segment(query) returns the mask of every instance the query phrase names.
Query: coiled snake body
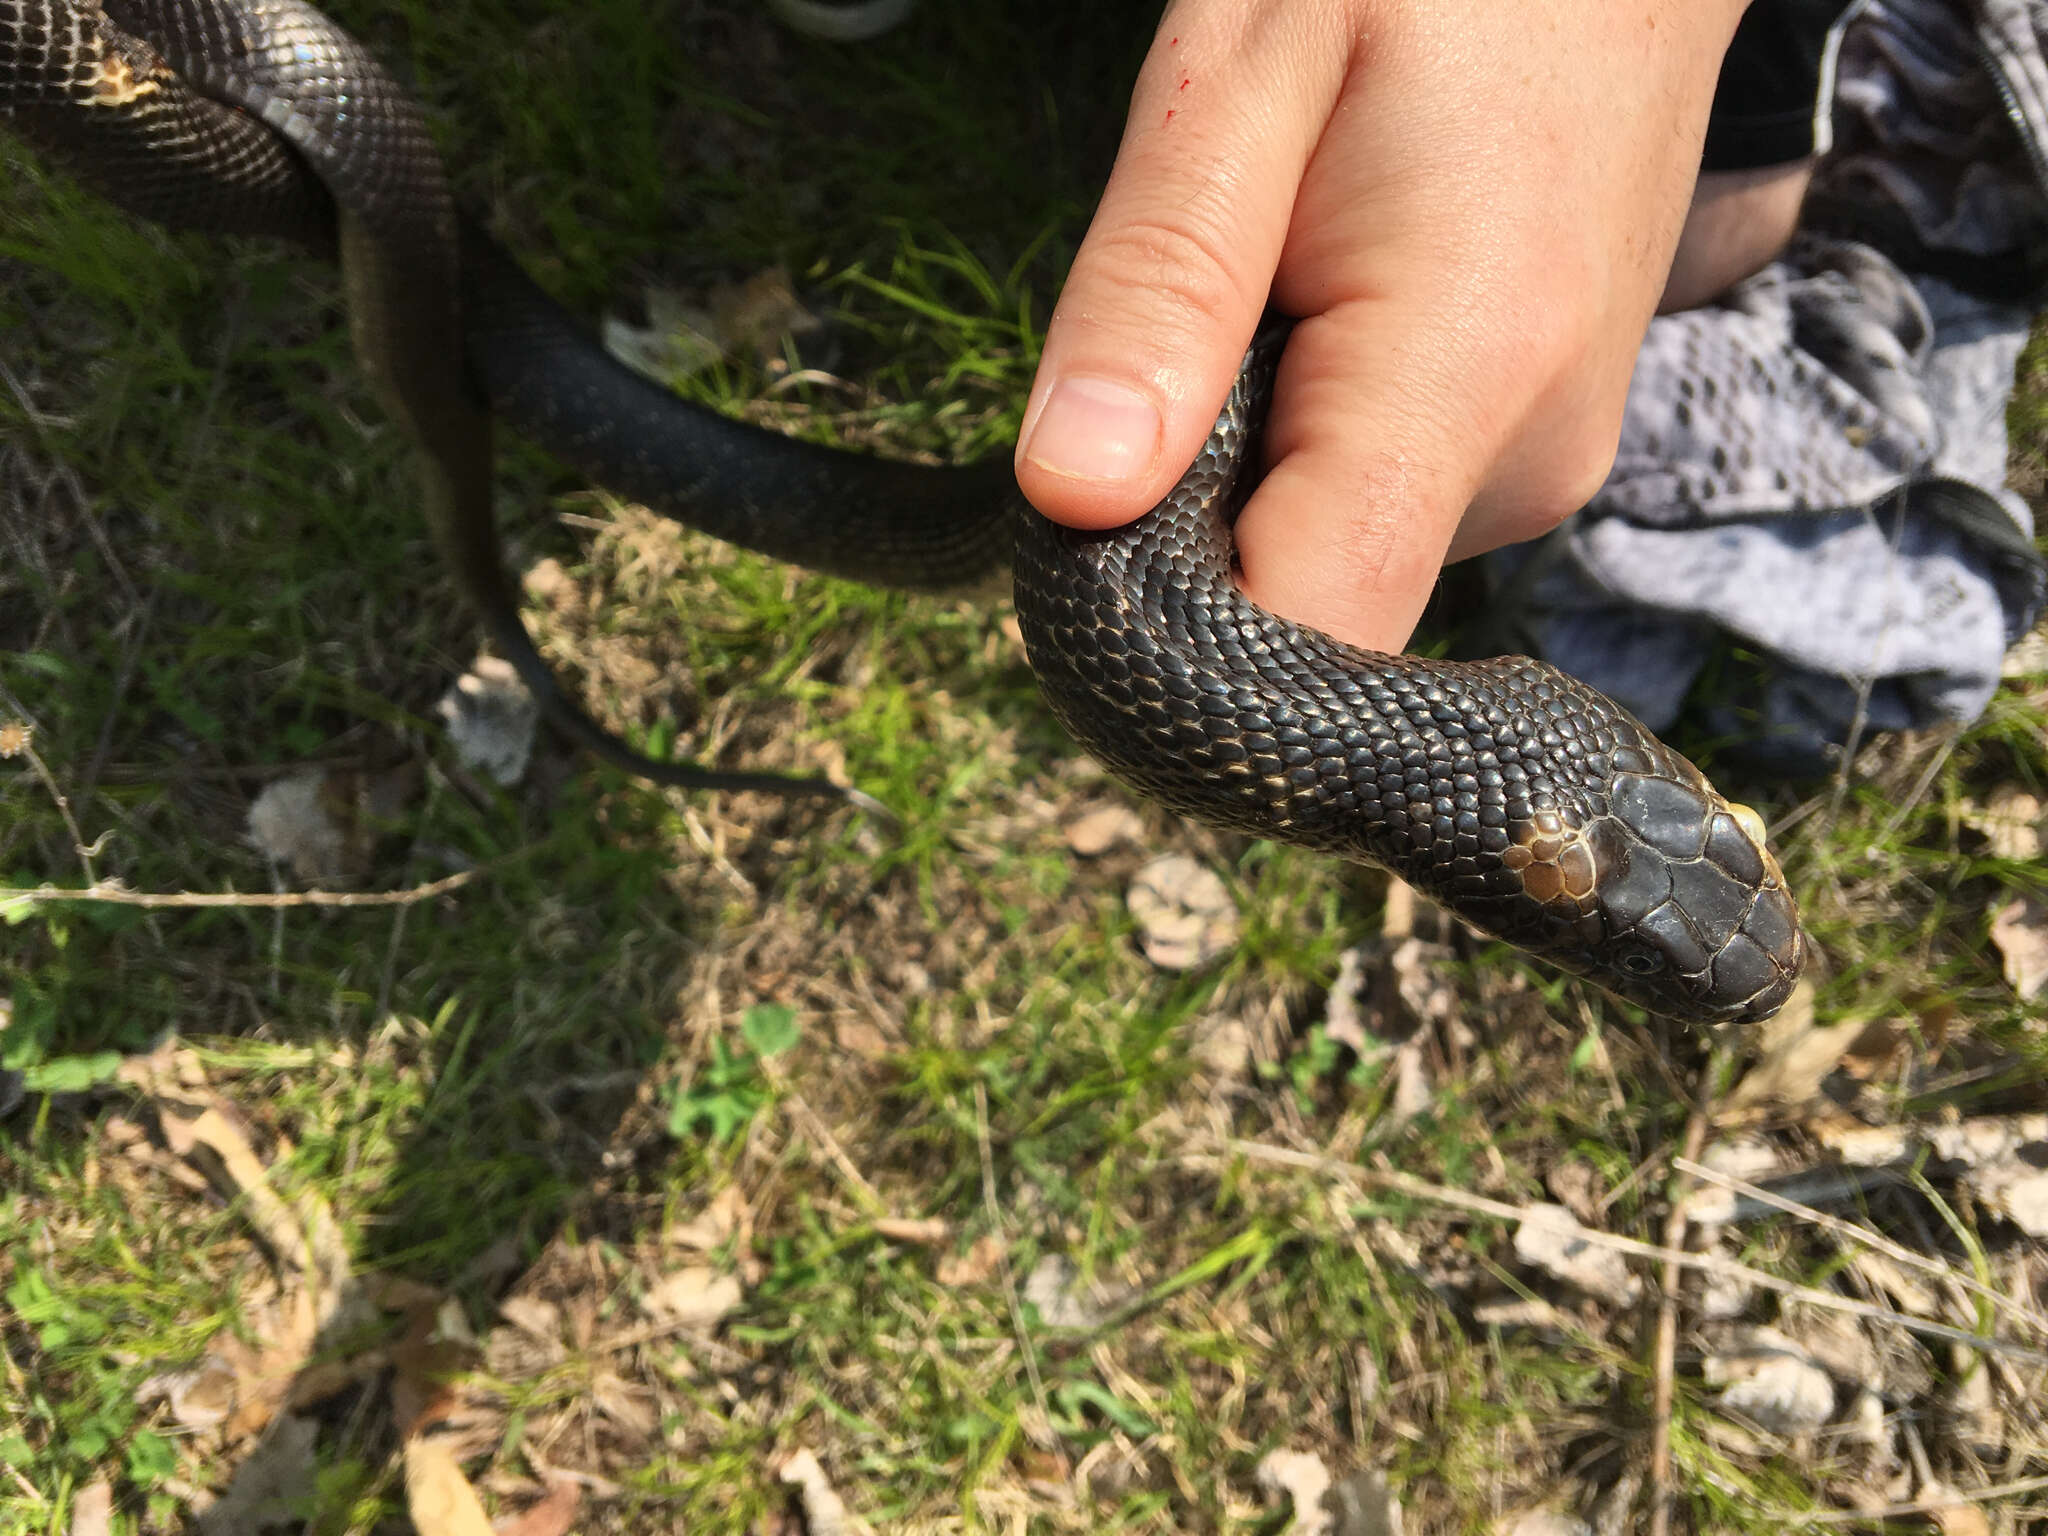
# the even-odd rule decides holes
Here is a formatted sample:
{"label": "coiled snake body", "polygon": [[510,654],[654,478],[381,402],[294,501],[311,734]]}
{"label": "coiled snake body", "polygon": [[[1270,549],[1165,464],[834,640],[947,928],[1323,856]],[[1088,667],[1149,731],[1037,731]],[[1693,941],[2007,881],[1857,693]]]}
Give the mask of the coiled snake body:
{"label": "coiled snake body", "polygon": [[1264,328],[1202,454],[1160,508],[1124,530],[1088,536],[1057,528],[1021,504],[1006,464],[943,470],[889,463],[788,441],[688,406],[612,362],[485,237],[458,218],[418,111],[357,43],[299,0],[0,0],[0,112],[27,139],[134,212],[170,223],[273,236],[340,253],[358,353],[419,448],[435,537],[494,637],[555,720],[600,754],[664,783],[806,792],[831,786],[645,760],[590,721],[561,691],[527,638],[501,560],[490,503],[490,415],[499,415],[612,489],[761,552],[857,578],[918,587],[958,586],[1010,561],[1027,652],[1056,715],[1118,775],[1177,810],[1207,822],[1390,867],[1480,927],[1659,1013],[1694,1021],[1764,1018],[1785,1001],[1805,956],[1795,909],[1754,814],[1726,803],[1691,765],[1605,697],[1526,657],[1457,664],[1359,651],[1260,610],[1232,583],[1230,535],[1286,326]]}

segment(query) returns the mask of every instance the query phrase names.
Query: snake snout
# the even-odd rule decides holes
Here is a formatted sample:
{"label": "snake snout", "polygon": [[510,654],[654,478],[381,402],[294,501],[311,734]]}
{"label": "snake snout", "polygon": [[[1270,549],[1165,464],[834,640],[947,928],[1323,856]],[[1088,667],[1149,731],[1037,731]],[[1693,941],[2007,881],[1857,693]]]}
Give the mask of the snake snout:
{"label": "snake snout", "polygon": [[1594,888],[1604,936],[1595,959],[1612,991],[1661,1013],[1699,1020],[1757,1020],[1773,1014],[1788,997],[1803,965],[1805,949],[1794,904],[1777,865],[1760,838],[1761,822],[1752,811],[1731,806],[1700,779],[1622,773],[1610,786],[1609,815],[1587,830],[1600,872]]}

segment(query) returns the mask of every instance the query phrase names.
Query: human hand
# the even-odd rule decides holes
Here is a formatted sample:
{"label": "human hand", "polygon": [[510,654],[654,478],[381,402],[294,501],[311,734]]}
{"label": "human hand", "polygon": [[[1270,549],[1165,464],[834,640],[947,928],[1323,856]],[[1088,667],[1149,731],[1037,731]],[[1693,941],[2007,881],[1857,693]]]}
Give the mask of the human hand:
{"label": "human hand", "polygon": [[1355,643],[1392,651],[1405,642],[1444,563],[1545,532],[1590,497],[1610,467],[1637,348],[1662,291],[1693,188],[1719,64],[1746,0],[1182,0],[1170,5],[1138,80],[1117,164],[1052,318],[1019,443],[1016,472],[1025,495],[1052,519],[1080,528],[1114,527],[1149,510],[1182,474],[1210,429],[1266,301],[1299,318],[1279,373],[1267,438],[1268,475],[1235,527],[1245,590],[1267,608]]}

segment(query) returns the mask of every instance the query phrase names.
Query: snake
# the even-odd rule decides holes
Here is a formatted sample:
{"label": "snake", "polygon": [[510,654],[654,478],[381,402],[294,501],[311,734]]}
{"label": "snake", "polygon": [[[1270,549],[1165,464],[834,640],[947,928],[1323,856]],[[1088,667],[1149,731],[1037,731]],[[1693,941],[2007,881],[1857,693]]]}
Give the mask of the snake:
{"label": "snake", "polygon": [[570,699],[526,634],[496,533],[491,482],[492,424],[501,420],[619,495],[761,553],[854,579],[935,591],[966,586],[1008,566],[1027,657],[1053,714],[1107,769],[1156,802],[1200,822],[1388,869],[1478,929],[1656,1015],[1696,1026],[1768,1019],[1790,996],[1811,948],[1762,823],[1614,701],[1543,662],[1518,655],[1458,662],[1362,650],[1262,609],[1235,582],[1231,525],[1254,483],[1264,420],[1290,321],[1267,317],[1197,459],[1156,509],[1121,529],[1085,533],[1057,526],[1024,504],[1008,462],[922,466],[805,443],[695,407],[615,361],[454,200],[420,108],[360,43],[303,0],[0,0],[0,118],[26,143],[132,213],[170,225],[282,239],[339,258],[355,350],[386,408],[414,444],[433,539],[488,633],[556,723],[581,744],[635,774],[681,787],[846,795],[832,783],[650,759],[609,734]]}

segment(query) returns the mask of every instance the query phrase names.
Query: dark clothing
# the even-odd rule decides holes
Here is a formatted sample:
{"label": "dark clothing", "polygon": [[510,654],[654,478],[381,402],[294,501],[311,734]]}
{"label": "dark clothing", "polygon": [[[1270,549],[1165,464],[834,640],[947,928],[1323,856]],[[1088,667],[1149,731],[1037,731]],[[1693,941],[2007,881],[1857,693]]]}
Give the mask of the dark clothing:
{"label": "dark clothing", "polygon": [[1842,30],[1861,0],[1754,0],[1740,21],[1722,67],[1705,142],[1702,169],[1708,171],[1754,169],[1796,161],[1826,152],[1830,143],[1828,107],[1832,99],[1836,51]]}

